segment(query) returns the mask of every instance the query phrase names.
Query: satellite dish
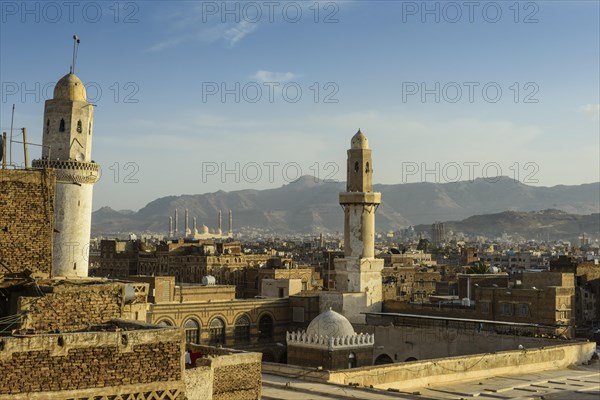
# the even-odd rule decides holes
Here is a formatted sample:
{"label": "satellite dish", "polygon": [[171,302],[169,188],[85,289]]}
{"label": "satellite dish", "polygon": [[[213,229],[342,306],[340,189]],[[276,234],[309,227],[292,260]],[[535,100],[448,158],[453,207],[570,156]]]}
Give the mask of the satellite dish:
{"label": "satellite dish", "polygon": [[84,161],[85,155],[81,153],[77,153],[76,156],[76,161],[80,162]]}

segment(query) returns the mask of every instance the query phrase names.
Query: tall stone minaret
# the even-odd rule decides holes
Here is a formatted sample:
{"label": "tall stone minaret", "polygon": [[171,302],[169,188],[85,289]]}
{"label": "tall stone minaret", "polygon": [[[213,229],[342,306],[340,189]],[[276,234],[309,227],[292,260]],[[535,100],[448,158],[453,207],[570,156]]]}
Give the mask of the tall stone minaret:
{"label": "tall stone minaret", "polygon": [[53,98],[45,102],[43,129],[43,139],[42,158],[31,163],[34,168],[52,168],[56,170],[55,225],[52,277],[88,277],[89,244],[90,240],[93,184],[97,182],[99,175],[99,165],[91,159],[94,106],[87,102],[85,85],[75,74],[69,73],[59,80],[54,89]]}
{"label": "tall stone minaret", "polygon": [[[381,201],[381,194],[372,191],[372,182],[373,166],[367,137],[360,130],[351,138],[351,147],[347,153],[347,191],[339,194],[339,201],[344,210],[344,258],[334,260],[336,273],[335,278],[336,290],[348,296],[343,297],[342,311],[351,322],[364,323],[364,315],[359,313],[371,311],[381,311],[382,293],[382,282],[381,273],[384,261],[374,257],[375,222],[375,212]],[[364,301],[357,302],[358,297],[353,294],[364,294]]]}

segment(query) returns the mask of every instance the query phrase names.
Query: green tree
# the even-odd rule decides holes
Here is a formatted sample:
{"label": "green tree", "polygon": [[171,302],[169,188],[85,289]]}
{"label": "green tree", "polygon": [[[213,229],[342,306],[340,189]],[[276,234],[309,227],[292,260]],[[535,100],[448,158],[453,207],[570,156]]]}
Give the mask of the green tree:
{"label": "green tree", "polygon": [[487,264],[481,261],[475,261],[473,265],[468,268],[466,272],[468,274],[486,274],[490,272],[490,266]]}

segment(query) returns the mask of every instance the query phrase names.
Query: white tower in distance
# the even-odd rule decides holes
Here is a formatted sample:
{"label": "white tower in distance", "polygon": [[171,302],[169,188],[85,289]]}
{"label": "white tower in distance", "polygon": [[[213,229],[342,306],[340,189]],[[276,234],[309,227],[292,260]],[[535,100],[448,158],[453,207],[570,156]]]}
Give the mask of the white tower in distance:
{"label": "white tower in distance", "polygon": [[[55,168],[56,176],[54,246],[52,272],[52,277],[88,277],[89,244],[90,240],[93,184],[99,179],[99,166],[91,158],[93,121],[94,106],[87,102],[85,87],[82,82],[74,73],[70,72],[58,81],[54,89],[53,99],[47,100],[45,104],[43,127],[43,142],[42,159],[32,161],[33,168]],[[77,47],[79,40],[75,37]]]}

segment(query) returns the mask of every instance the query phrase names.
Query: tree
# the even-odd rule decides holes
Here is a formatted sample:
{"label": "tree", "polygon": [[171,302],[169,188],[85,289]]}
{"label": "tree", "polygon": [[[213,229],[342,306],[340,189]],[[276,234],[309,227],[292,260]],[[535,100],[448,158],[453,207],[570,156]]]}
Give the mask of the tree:
{"label": "tree", "polygon": [[466,272],[468,274],[486,274],[490,272],[490,266],[487,264],[481,261],[475,261],[473,265],[468,268]]}

